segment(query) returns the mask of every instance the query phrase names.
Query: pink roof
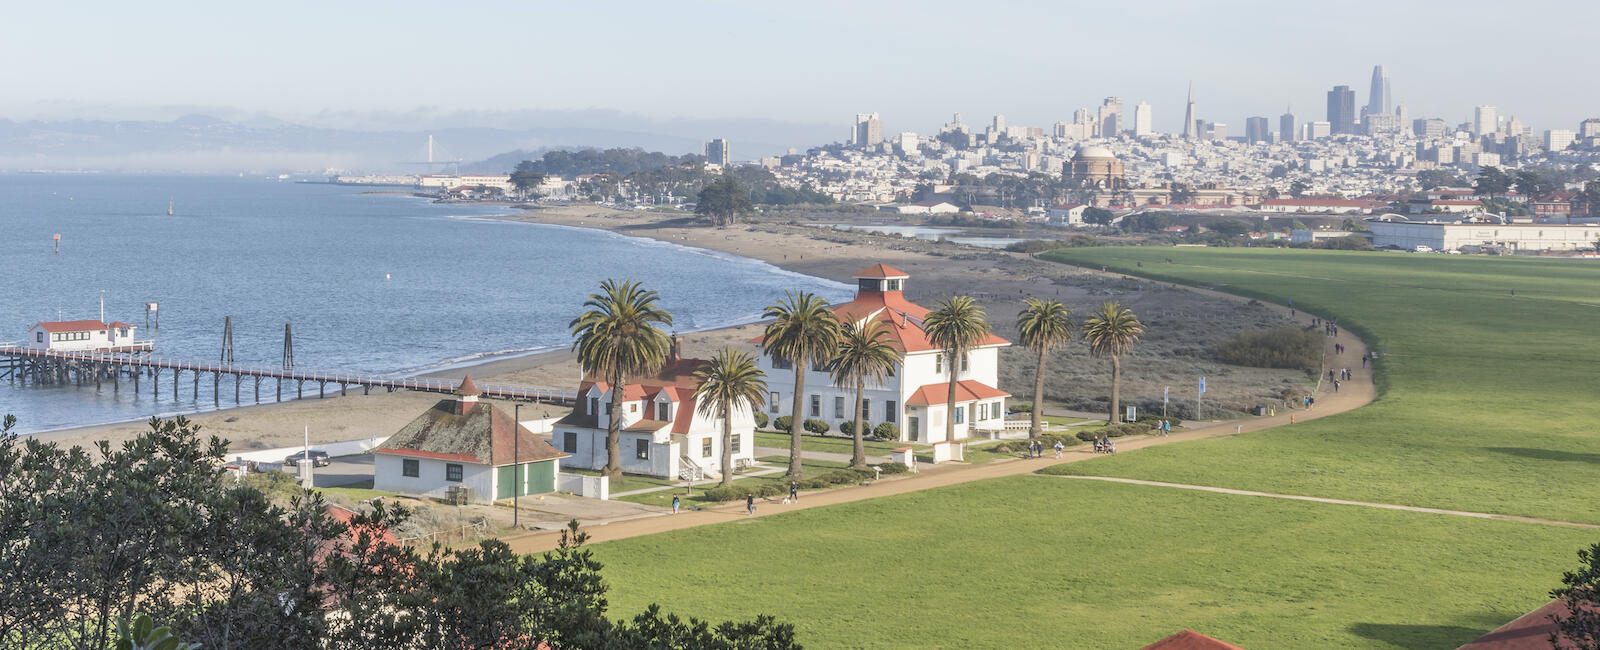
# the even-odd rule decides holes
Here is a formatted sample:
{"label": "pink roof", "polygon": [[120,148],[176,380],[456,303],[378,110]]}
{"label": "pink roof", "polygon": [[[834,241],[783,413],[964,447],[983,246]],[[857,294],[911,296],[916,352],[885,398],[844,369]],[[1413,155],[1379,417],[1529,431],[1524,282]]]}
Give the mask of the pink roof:
{"label": "pink roof", "polygon": [[858,278],[875,278],[879,279],[896,278],[910,278],[907,273],[880,263],[857,272],[851,277]]}
{"label": "pink roof", "polygon": [[1144,647],[1142,650],[1244,650],[1242,647],[1227,643],[1191,630],[1185,630],[1181,632]]}
{"label": "pink roof", "polygon": [[97,320],[79,320],[73,321],[40,322],[36,326],[51,332],[64,332],[97,331],[104,330],[114,326],[128,326],[120,323],[107,324]]}
{"label": "pink roof", "polygon": [[[974,401],[975,400],[1009,396],[1010,394],[975,380],[961,380],[957,382],[956,399],[958,403]],[[919,405],[923,406],[947,403],[948,398],[949,382],[923,385],[906,401],[906,405]]]}

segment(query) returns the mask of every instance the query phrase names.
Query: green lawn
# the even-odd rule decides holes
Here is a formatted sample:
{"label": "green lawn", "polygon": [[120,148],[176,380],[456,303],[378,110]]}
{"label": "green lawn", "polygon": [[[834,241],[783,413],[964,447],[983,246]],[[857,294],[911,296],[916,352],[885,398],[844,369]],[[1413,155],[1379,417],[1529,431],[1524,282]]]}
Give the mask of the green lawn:
{"label": "green lawn", "polygon": [[[1189,627],[1247,648],[1452,648],[1543,603],[1547,591],[1575,561],[1571,551],[1593,541],[1594,531],[1036,476],[1018,476],[594,545],[611,586],[612,612],[635,612],[652,602],[667,604],[678,614],[719,619],[771,614],[794,623],[806,647],[1030,647],[1135,648]],[[674,562],[659,561],[660,548],[674,548]]]}
{"label": "green lawn", "polygon": [[[651,505],[669,506],[674,495],[680,496],[685,506],[699,506],[706,507],[718,505],[722,502],[707,501],[702,496],[706,489],[716,487],[716,483],[689,488],[687,492],[681,487],[683,482],[670,482],[662,481],[662,484],[680,485],[678,489],[658,491],[614,498],[618,500]],[[807,476],[815,476],[831,470],[846,467],[848,463],[808,459],[802,459],[802,473]],[[788,485],[783,472],[763,476],[735,477],[733,484],[742,487],[751,487],[766,483]],[[787,456],[760,457],[756,459],[772,467],[787,468]],[[619,491],[612,487],[612,494]]]}
{"label": "green lawn", "polygon": [[[847,437],[829,436],[803,435],[801,443],[802,451],[829,452],[847,454],[853,453],[853,440]],[[894,441],[884,441],[864,440],[863,445],[866,454],[870,456],[887,456],[897,449],[908,446],[919,450],[928,449],[927,445]],[[789,434],[769,432],[755,432],[756,444],[762,447],[775,447],[788,449],[791,441]]]}
{"label": "green lawn", "polygon": [[[1257,434],[1172,445],[1060,467],[1055,472],[1128,477],[1600,523],[1600,431],[1594,426],[1595,377],[1600,351],[1600,264],[1581,261],[1262,249],[1096,248],[1055,251],[1044,257],[1221,289],[1336,317],[1344,329],[1358,331],[1382,356],[1377,365],[1380,400],[1353,412]],[[1360,369],[1360,359],[1348,359],[1349,367]]]}

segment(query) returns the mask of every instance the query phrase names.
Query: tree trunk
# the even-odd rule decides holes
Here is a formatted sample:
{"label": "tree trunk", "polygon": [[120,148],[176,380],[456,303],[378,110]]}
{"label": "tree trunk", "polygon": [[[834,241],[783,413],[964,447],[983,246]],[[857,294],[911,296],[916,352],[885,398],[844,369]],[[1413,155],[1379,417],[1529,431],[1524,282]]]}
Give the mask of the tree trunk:
{"label": "tree trunk", "polygon": [[620,463],[620,434],[621,406],[623,390],[622,380],[620,373],[613,376],[608,429],[606,443],[608,458],[604,473],[611,481],[619,481],[623,478]]}
{"label": "tree trunk", "polygon": [[850,466],[861,468],[866,466],[863,437],[863,429],[864,425],[861,408],[864,396],[864,379],[858,378],[856,384],[855,407],[853,435],[853,447],[852,458]]}
{"label": "tree trunk", "polygon": [[957,354],[949,354],[945,360],[948,365],[949,379],[948,386],[946,428],[946,442],[955,442],[955,425],[956,391],[959,358]]}
{"label": "tree trunk", "polygon": [[1108,424],[1117,424],[1117,415],[1119,407],[1120,375],[1120,359],[1116,356],[1110,356],[1110,362],[1112,373],[1112,387],[1108,418]]}
{"label": "tree trunk", "polygon": [[722,476],[719,485],[724,486],[730,485],[732,481],[732,469],[733,465],[731,445],[733,437],[731,423],[731,401],[724,399],[722,406],[724,418],[724,438],[721,453]]}
{"label": "tree trunk", "polygon": [[1038,438],[1042,432],[1041,416],[1043,398],[1044,374],[1046,359],[1046,351],[1045,347],[1040,347],[1039,352],[1033,396],[1030,431],[1030,438]]}
{"label": "tree trunk", "polygon": [[795,388],[792,408],[790,434],[791,432],[790,460],[787,476],[795,481],[802,477],[801,455],[802,407],[802,400],[804,396],[804,389],[806,360],[802,358],[793,360],[795,376],[794,384]]}

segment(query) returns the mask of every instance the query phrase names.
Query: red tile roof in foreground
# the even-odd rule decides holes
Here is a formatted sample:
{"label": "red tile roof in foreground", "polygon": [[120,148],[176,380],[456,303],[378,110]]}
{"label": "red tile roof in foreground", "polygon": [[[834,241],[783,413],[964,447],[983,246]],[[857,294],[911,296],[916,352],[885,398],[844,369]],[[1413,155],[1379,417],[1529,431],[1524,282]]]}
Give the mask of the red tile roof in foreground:
{"label": "red tile roof in foreground", "polygon": [[[930,310],[905,299],[902,291],[881,291],[860,290],[851,302],[832,307],[835,315],[841,322],[859,322],[869,319],[882,323],[889,335],[891,347],[903,353],[932,351],[940,349],[928,340],[922,322]],[[904,272],[881,263],[858,272],[853,276],[859,278],[895,278],[910,277]],[[990,333],[975,347],[996,346],[1008,346],[1011,342]],[[763,341],[763,337],[758,336],[748,341],[760,345]]]}
{"label": "red tile roof in foreground", "polygon": [[1181,632],[1144,647],[1142,650],[1244,650],[1242,647],[1227,643],[1191,630],[1185,630]]}
{"label": "red tile roof in foreground", "polygon": [[128,326],[120,323],[107,324],[97,320],[79,320],[71,321],[40,322],[35,327],[41,327],[47,331],[53,332],[101,331],[113,326]]}
{"label": "red tile roof in foreground", "polygon": [[[961,403],[977,400],[1011,396],[1010,394],[975,380],[959,380],[956,387],[956,402]],[[922,385],[906,402],[906,406],[947,404],[949,387],[948,381],[943,383]]]}
{"label": "red tile roof in foreground", "polygon": [[1541,607],[1518,618],[1461,647],[1457,650],[1550,650],[1549,636],[1557,630],[1555,624],[1550,620],[1551,616],[1569,612],[1561,600],[1554,600]]}
{"label": "red tile roof in foreground", "polygon": [[857,272],[853,274],[853,278],[876,278],[880,279],[893,278],[909,278],[908,274],[892,267],[880,263]]}

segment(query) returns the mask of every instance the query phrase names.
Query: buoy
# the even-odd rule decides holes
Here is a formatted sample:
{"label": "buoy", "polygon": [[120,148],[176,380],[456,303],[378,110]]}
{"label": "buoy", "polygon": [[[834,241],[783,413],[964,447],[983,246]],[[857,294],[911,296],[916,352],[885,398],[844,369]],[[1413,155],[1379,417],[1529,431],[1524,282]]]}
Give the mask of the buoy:
{"label": "buoy", "polygon": [[391,278],[390,274],[386,274],[385,277],[386,280],[388,280]]}
{"label": "buoy", "polygon": [[54,234],[53,238],[55,246],[55,252],[59,254],[59,243],[61,238],[60,234]]}

